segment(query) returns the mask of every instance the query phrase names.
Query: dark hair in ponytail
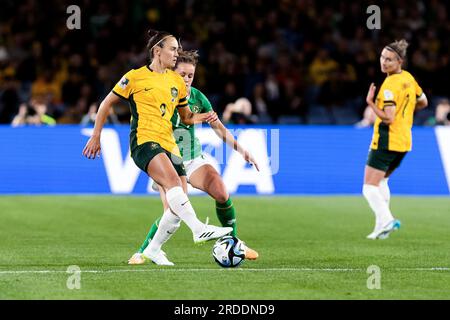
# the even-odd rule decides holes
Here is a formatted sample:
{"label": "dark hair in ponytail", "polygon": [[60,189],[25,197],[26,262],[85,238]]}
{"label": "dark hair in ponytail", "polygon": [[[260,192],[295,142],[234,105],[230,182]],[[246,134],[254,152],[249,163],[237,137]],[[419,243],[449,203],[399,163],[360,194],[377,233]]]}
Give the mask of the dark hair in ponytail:
{"label": "dark hair in ponytail", "polygon": [[153,59],[153,51],[154,47],[158,46],[162,48],[163,48],[165,40],[166,39],[172,36],[169,32],[163,31],[158,31],[153,29],[149,29],[151,30],[148,30],[149,39],[146,47],[149,52],[150,60],[151,62]]}

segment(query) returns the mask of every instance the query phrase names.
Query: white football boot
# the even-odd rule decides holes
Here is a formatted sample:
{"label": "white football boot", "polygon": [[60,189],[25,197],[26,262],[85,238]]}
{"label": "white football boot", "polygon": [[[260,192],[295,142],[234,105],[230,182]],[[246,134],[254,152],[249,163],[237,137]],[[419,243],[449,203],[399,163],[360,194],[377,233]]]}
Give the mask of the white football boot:
{"label": "white football boot", "polygon": [[148,259],[152,261],[154,263],[158,265],[167,266],[175,266],[173,265],[175,264],[168,260],[168,259],[165,254],[164,255],[161,249],[159,252],[155,254],[155,253],[142,254],[142,256],[145,260]]}
{"label": "white football boot", "polygon": [[[146,260],[142,253],[138,253],[140,252],[133,254],[133,256],[128,260],[128,264],[131,265],[140,265],[145,264]],[[161,253],[166,256],[166,253],[162,250],[161,249]]]}
{"label": "white football boot", "polygon": [[383,227],[375,230],[370,234],[367,237],[367,239],[371,239],[372,240],[378,239],[383,240],[388,238],[391,233],[397,230],[401,227],[401,223],[400,220],[394,219],[387,224]]}
{"label": "white football boot", "polygon": [[194,243],[197,244],[203,243],[207,241],[220,238],[228,234],[233,231],[233,228],[229,227],[219,227],[211,225],[208,225],[208,218],[206,222],[204,225],[203,229],[198,233],[193,235]]}

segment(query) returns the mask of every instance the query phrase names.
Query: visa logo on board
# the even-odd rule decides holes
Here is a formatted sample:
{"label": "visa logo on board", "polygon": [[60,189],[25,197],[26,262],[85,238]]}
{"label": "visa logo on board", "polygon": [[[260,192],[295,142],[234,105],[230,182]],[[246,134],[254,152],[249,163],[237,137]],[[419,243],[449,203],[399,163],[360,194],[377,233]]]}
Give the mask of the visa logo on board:
{"label": "visa logo on board", "polygon": [[[220,159],[227,159],[222,174],[224,182],[230,193],[235,193],[241,185],[254,185],[258,194],[273,194],[275,190],[273,179],[273,175],[279,171],[279,129],[270,130],[258,129],[239,129],[231,131],[241,145],[252,154],[258,163],[260,171],[248,166],[246,162],[240,154],[232,150],[230,156],[224,155],[227,151],[221,139],[209,128],[197,128],[196,135],[205,147],[203,154],[220,174]],[[131,158],[129,148],[125,157],[123,156],[118,132],[111,128],[103,128],[101,138],[102,156],[111,192],[115,194],[127,194],[132,193],[140,174],[144,174],[135,164]],[[89,138],[94,130],[90,128],[83,128],[80,132]],[[152,182],[150,178],[146,189],[148,193],[156,193],[151,189]],[[189,185],[189,192],[194,194],[202,192],[193,188]],[[270,134],[270,157],[268,153],[267,134]],[[214,150],[215,157],[211,156]]]}

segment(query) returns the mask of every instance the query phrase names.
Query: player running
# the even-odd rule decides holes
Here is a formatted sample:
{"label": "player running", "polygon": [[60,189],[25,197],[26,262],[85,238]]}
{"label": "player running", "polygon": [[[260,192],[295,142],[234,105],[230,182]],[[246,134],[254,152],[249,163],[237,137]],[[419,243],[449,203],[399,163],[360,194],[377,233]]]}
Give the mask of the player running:
{"label": "player running", "polygon": [[[121,98],[128,101],[131,111],[131,120],[130,143],[131,156],[138,167],[145,172],[165,190],[166,200],[171,210],[166,210],[159,223],[159,227],[164,233],[177,229],[181,218],[192,231],[195,244],[201,242],[222,237],[232,231],[232,227],[217,227],[205,224],[199,221],[193,208],[186,194],[187,190],[186,175],[179,150],[173,135],[171,119],[176,108],[182,122],[188,125],[192,125],[196,123],[217,121],[217,115],[213,112],[196,114],[191,112],[187,102],[187,91],[183,80],[178,74],[171,70],[175,65],[178,56],[179,44],[175,37],[169,33],[149,30],[150,37],[147,47],[150,57],[150,64],[127,72],[100,105],[96,119],[93,134],[83,150],[83,155],[90,159],[99,157],[101,152],[100,137],[103,126],[113,104],[118,103]],[[173,265],[161,251],[153,251],[147,257],[158,265]]]}
{"label": "player running", "polygon": [[366,237],[370,239],[387,239],[390,233],[400,228],[400,221],[394,218],[389,208],[390,196],[390,190],[388,184],[388,179],[394,170],[398,168],[406,153],[410,151],[412,146],[412,135],[411,131],[415,111],[425,108],[428,104],[427,98],[414,78],[409,72],[401,69],[406,56],[406,51],[408,44],[404,39],[387,45],[382,51],[380,59],[381,71],[387,74],[374,103],[373,100],[376,88],[372,82],[368,92],[366,101],[376,114],[377,118],[374,124],[374,130],[370,150],[365,168],[363,193],[375,215],[376,221],[374,231]]}
{"label": "player running", "polygon": [[[194,126],[183,124],[178,113],[176,111],[171,119],[177,144],[182,154],[184,165],[186,169],[187,177],[188,182],[194,187],[199,189],[207,193],[216,200],[216,213],[219,220],[223,226],[228,226],[233,228],[231,235],[236,236],[237,232],[236,223],[236,213],[231,198],[228,193],[225,185],[220,175],[202,154],[202,148],[199,140],[195,135],[195,130]],[[182,76],[185,83],[188,94],[188,104],[193,113],[205,113],[213,111],[211,104],[205,95],[200,91],[192,86],[193,81],[198,60],[198,55],[196,51],[181,51],[177,60],[175,71]],[[158,231],[159,218],[153,224],[150,229],[145,240],[139,250],[128,261],[129,264],[141,264],[145,263],[145,256],[149,252],[160,249],[163,244],[172,235],[165,233],[159,235]],[[254,165],[257,170],[259,170],[257,163],[249,153],[235,140],[233,136],[225,127],[219,119],[210,124],[217,136],[241,154],[245,160]],[[166,199],[164,189],[157,185],[153,185],[159,191],[165,211],[169,209]],[[254,250],[246,247],[246,259],[254,260],[258,258],[258,253]]]}

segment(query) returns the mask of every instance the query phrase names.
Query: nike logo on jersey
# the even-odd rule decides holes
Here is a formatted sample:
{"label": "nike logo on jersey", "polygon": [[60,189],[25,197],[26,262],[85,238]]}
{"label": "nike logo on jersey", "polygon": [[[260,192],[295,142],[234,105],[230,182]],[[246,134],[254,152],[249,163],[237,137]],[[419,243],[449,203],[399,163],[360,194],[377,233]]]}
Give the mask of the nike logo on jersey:
{"label": "nike logo on jersey", "polygon": [[148,91],[154,89],[152,88],[144,88],[145,91]]}
{"label": "nike logo on jersey", "polygon": [[187,201],[186,202],[181,204],[183,206],[187,203],[189,202],[189,200]]}

